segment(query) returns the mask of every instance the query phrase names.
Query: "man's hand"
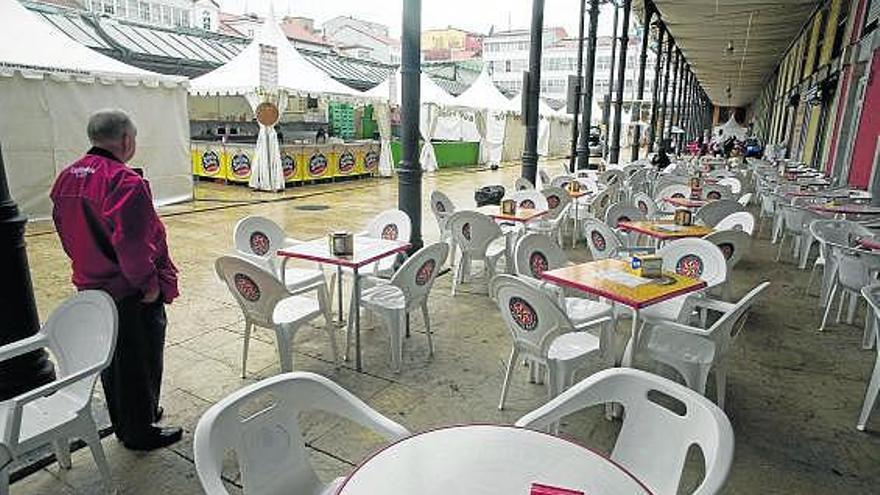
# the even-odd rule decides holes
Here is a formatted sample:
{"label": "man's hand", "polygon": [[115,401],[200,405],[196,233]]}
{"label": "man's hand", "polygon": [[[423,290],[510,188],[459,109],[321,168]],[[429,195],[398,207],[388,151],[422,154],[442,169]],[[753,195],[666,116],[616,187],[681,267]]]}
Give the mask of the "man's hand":
{"label": "man's hand", "polygon": [[160,294],[159,288],[156,288],[145,294],[141,301],[146,304],[150,304],[157,301]]}

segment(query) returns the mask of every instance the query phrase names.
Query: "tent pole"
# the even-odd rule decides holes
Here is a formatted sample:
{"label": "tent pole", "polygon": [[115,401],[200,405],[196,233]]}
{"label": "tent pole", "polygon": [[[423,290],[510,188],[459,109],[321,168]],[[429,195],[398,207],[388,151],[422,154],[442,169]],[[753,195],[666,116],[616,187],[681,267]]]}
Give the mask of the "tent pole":
{"label": "tent pole", "polygon": [[400,209],[408,214],[412,225],[410,241],[412,253],[423,246],[421,227],[421,194],[422,172],[418,157],[418,149],[420,114],[420,68],[421,4],[421,0],[403,0],[403,13],[401,65],[401,135],[402,155],[398,170],[398,180],[399,184],[398,203]]}
{"label": "tent pole", "polygon": [[528,83],[524,96],[526,100],[526,128],[525,143],[522,158],[522,165],[521,176],[536,185],[538,155],[537,150],[539,111],[539,99],[541,75],[541,66],[543,27],[544,0],[533,0],[532,9],[532,21],[530,43]]}
{"label": "tent pole", "polygon": [[[40,327],[30,274],[24,235],[27,222],[27,217],[19,211],[18,206],[10,194],[1,149],[0,152],[0,256],[3,261],[0,265],[0,305],[5,313],[0,333],[0,347],[31,336],[37,333]],[[38,350],[0,363],[0,401],[6,400],[55,380],[54,368],[45,350]]]}
{"label": "tent pole", "polygon": [[594,92],[595,60],[597,29],[597,24],[599,13],[599,0],[590,0],[590,24],[588,36],[587,55],[587,60],[585,66],[585,73],[583,90],[582,109],[582,131],[579,136],[577,148],[577,169],[583,169],[588,168],[589,164],[589,148],[588,139],[590,132],[592,113],[592,103]]}
{"label": "tent pole", "polygon": [[620,39],[620,63],[618,69],[618,77],[615,106],[615,118],[613,127],[612,140],[610,152],[610,163],[619,163],[620,153],[620,142],[622,122],[622,102],[624,94],[625,84],[627,55],[629,39],[628,35],[631,9],[631,0],[623,0],[623,24]]}

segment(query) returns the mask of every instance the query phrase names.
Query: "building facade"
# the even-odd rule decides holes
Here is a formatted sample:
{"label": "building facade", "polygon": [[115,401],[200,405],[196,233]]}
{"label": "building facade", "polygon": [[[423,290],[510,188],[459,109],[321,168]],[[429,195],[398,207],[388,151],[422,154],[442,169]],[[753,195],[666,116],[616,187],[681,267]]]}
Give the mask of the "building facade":
{"label": "building facade", "polygon": [[399,63],[399,41],[390,37],[388,26],[347,16],[338,16],[322,24],[322,31],[326,40],[336,46],[340,53],[357,58],[385,63]]}
{"label": "building facade", "polygon": [[208,31],[217,31],[219,27],[219,4],[212,0],[162,0],[158,1],[146,0],[83,0],[83,4],[86,9],[94,13],[141,23],[169,27],[190,27],[202,29]]}
{"label": "building facade", "polygon": [[440,29],[432,29],[423,31],[421,35],[421,46],[423,57],[426,61],[439,61],[466,60],[480,57],[482,53],[484,35],[452,27]]}

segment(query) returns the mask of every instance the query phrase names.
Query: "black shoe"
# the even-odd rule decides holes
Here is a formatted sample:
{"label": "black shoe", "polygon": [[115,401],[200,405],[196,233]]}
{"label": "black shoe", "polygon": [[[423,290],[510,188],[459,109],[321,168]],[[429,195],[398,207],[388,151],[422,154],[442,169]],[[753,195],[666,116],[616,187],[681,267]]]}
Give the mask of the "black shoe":
{"label": "black shoe", "polygon": [[123,442],[124,446],[130,450],[149,451],[168,446],[174,444],[182,439],[182,428],[178,427],[160,427],[152,426],[147,436],[142,440],[131,442]]}
{"label": "black shoe", "polygon": [[152,422],[156,423],[160,422],[164,415],[164,408],[161,406],[157,406],[156,413],[155,411],[154,417],[154,421]]}

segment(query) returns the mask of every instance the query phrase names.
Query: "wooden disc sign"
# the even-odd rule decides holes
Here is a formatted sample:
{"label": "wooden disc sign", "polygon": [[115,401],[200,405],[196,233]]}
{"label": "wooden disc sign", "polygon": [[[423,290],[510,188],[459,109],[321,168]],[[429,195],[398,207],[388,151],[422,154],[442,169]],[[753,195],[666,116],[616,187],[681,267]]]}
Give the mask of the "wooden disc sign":
{"label": "wooden disc sign", "polygon": [[256,108],[255,112],[257,121],[264,126],[273,126],[278,122],[280,115],[277,106],[270,102],[261,102]]}

